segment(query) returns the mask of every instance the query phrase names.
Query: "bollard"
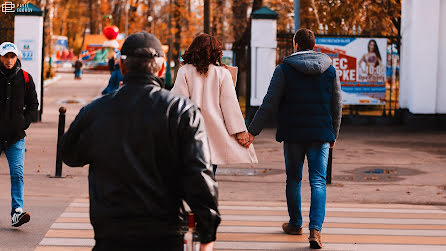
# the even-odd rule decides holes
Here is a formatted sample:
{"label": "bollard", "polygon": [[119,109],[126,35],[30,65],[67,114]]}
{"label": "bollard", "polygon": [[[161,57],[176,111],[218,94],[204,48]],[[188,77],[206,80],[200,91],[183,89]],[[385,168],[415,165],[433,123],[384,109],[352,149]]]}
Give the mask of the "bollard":
{"label": "bollard", "polygon": [[59,110],[59,116],[58,131],[57,146],[56,165],[55,175],[49,177],[56,178],[64,178],[64,176],[62,176],[62,163],[61,146],[61,142],[65,129],[65,118],[66,108],[64,107],[60,107]]}
{"label": "bollard", "polygon": [[327,170],[327,184],[331,184],[332,182],[332,160],[333,152],[333,148],[330,148],[329,151],[328,163]]}

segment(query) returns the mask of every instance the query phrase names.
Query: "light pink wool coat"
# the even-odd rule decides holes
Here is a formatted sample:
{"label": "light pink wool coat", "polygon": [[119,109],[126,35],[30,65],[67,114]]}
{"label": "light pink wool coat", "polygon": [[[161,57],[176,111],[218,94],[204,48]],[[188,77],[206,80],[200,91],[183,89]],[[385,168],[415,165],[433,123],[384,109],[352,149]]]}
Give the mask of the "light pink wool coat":
{"label": "light pink wool coat", "polygon": [[175,83],[172,92],[189,98],[197,105],[199,106],[203,115],[208,136],[211,155],[211,163],[215,165],[226,164],[257,163],[258,161],[252,143],[248,149],[241,146],[235,138],[235,134],[239,132],[247,131],[243,116],[240,109],[231,75],[229,71],[223,67],[210,65],[207,75],[200,74],[192,64],[186,64],[179,69]]}

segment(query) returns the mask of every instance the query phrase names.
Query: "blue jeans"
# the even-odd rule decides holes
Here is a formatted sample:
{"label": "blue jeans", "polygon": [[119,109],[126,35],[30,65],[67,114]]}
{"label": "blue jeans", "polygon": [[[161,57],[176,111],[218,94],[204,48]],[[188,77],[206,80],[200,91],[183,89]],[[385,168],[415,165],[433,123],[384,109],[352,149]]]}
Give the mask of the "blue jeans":
{"label": "blue jeans", "polygon": [[17,142],[11,146],[5,149],[5,154],[7,158],[10,170],[11,188],[11,200],[12,200],[11,204],[12,208],[11,215],[14,213],[15,209],[19,207],[23,208],[24,202],[24,188],[23,173],[25,153],[25,141],[23,137],[22,139]]}
{"label": "blue jeans", "polygon": [[217,165],[213,165],[213,173],[215,178],[216,172],[216,171],[218,167]]}
{"label": "blue jeans", "polygon": [[309,229],[314,229],[321,231],[323,222],[325,217],[326,191],[326,175],[329,151],[329,143],[319,143],[297,144],[284,143],[284,152],[287,178],[286,183],[286,192],[288,211],[290,217],[289,224],[294,227],[302,227],[301,196],[301,187],[302,173],[305,156],[307,156],[309,172],[309,177],[311,189],[311,200]]}

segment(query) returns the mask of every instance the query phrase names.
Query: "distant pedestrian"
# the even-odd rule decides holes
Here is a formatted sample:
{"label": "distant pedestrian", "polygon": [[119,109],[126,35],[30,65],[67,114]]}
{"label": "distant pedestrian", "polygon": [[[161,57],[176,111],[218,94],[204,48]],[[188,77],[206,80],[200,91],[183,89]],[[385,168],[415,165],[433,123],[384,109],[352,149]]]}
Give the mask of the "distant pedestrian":
{"label": "distant pedestrian", "polygon": [[211,161],[215,175],[218,165],[226,164],[257,163],[257,158],[253,146],[246,148],[239,144],[238,140],[245,143],[249,141],[249,136],[241,110],[238,101],[233,80],[229,71],[224,66],[221,61],[222,55],[222,44],[215,38],[207,34],[201,34],[195,38],[182,57],[184,60],[184,65],[179,69],[175,83],[172,92],[189,98],[197,104],[201,109],[208,134],[211,154]]}
{"label": "distant pedestrian", "polygon": [[18,227],[30,221],[30,214],[24,211],[24,179],[23,175],[25,152],[25,130],[30,126],[31,122],[37,120],[38,101],[34,83],[30,74],[21,69],[21,64],[18,58],[19,53],[16,46],[12,43],[7,42],[0,44],[0,154],[4,151],[8,161],[10,170],[12,208],[11,212],[12,226]]}
{"label": "distant pedestrian", "polygon": [[96,243],[93,250],[183,250],[184,244],[182,230],[184,215],[183,200],[187,203],[196,216],[202,251],[212,250],[220,217],[217,206],[217,184],[211,172],[209,147],[203,119],[199,108],[186,98],[175,95],[161,87],[161,81],[158,77],[164,62],[164,54],[159,40],[150,33],[140,32],[131,35],[126,39],[122,47],[120,60],[124,77],[123,86],[112,95],[102,96],[86,106],[81,110],[64,136],[62,142],[62,151],[63,161],[70,166],[81,166],[89,164],[90,219],[94,230]]}
{"label": "distant pedestrian", "polygon": [[294,34],[293,43],[296,52],[286,58],[283,63],[277,66],[270,83],[267,93],[248,130],[251,135],[250,142],[259,134],[267,121],[273,113],[278,112],[278,124],[276,138],[277,142],[283,142],[287,178],[286,183],[286,191],[288,211],[290,218],[289,223],[284,223],[282,227],[286,234],[302,234],[301,188],[302,172],[305,155],[308,161],[311,195],[310,222],[309,224],[310,234],[309,240],[311,248],[322,248],[320,233],[325,216],[326,192],[326,173],[328,161],[329,149],[333,147],[338,136],[341,120],[342,103],[340,82],[329,56],[312,51],[315,44],[314,32],[307,29],[300,29]]}
{"label": "distant pedestrian", "polygon": [[121,71],[119,63],[119,60],[117,60],[115,66],[114,64],[114,69],[112,73],[111,74],[108,85],[107,86],[101,93],[103,95],[114,92],[116,90],[120,87],[120,83],[123,81],[123,77]]}
{"label": "distant pedestrian", "polygon": [[75,73],[75,79],[76,79],[80,80],[82,75],[82,70],[83,64],[81,60],[79,59],[78,58],[75,62],[74,66],[75,70],[74,75]]}
{"label": "distant pedestrian", "polygon": [[115,61],[115,56],[111,57],[108,61],[108,67],[111,75],[114,72],[116,67],[115,67],[118,62],[117,61],[116,59]]}

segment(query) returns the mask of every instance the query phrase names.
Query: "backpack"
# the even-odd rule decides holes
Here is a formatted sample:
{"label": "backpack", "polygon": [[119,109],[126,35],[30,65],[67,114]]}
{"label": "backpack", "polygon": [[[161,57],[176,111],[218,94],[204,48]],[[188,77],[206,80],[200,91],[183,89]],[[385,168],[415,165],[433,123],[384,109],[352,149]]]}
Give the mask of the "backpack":
{"label": "backpack", "polygon": [[22,69],[23,74],[25,82],[25,92],[29,90],[29,73]]}

